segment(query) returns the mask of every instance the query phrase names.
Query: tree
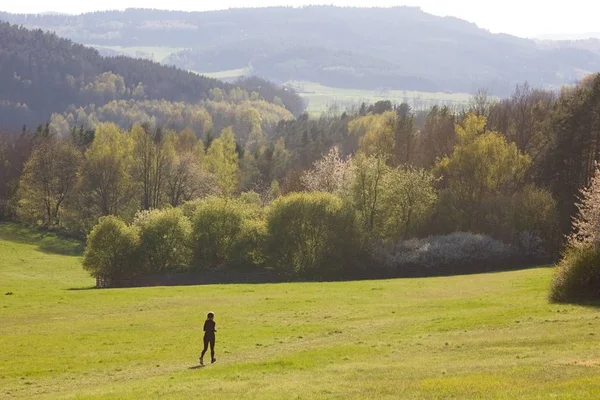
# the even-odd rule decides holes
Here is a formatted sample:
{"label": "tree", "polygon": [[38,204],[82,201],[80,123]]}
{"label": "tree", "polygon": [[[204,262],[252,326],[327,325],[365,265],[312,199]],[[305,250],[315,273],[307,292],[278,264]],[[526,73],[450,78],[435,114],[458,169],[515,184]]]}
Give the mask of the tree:
{"label": "tree", "polygon": [[360,253],[360,248],[353,210],[337,196],[331,194],[314,192],[316,193],[298,193],[278,198],[270,207],[267,214],[267,231],[266,256],[268,266],[285,274],[313,279],[339,277],[342,271],[351,272]]}
{"label": "tree", "polygon": [[123,132],[114,124],[99,124],[96,129],[94,141],[86,152],[80,188],[80,193],[87,198],[85,202],[91,213],[97,217],[111,215],[121,215],[131,203],[136,194],[136,183],[131,174],[133,163],[132,155],[134,146],[132,138]]}
{"label": "tree", "polygon": [[139,229],[140,235],[140,253],[147,270],[151,272],[160,272],[170,270],[189,265],[191,261],[191,224],[189,220],[183,216],[181,210],[177,209],[165,209],[148,211],[138,214],[135,224]]}
{"label": "tree", "polygon": [[28,132],[24,129],[20,134],[0,131],[0,219],[15,216],[18,204],[18,190],[19,184],[25,164],[29,158],[34,147],[35,137],[32,133]]}
{"label": "tree", "polygon": [[238,189],[238,155],[236,151],[236,144],[232,128],[227,128],[222,131],[221,136],[213,141],[207,151],[205,162],[208,171],[216,175],[220,189],[223,193],[232,194]]}
{"label": "tree", "polygon": [[142,198],[141,205],[144,210],[161,208],[165,198],[167,175],[171,167],[175,153],[173,143],[169,143],[167,138],[174,133],[164,132],[160,129],[150,130],[149,126],[135,126],[132,130],[132,135],[134,143],[133,174],[134,179],[141,183]]}
{"label": "tree", "polygon": [[594,174],[596,162],[600,160],[600,114],[597,110],[600,106],[600,74],[596,74],[585,80],[585,85],[581,85],[572,89],[563,91],[558,101],[551,120],[552,137],[550,146],[539,168],[537,178],[539,182],[549,188],[557,200],[560,217],[560,224],[562,232],[568,234],[571,228],[572,217],[576,214],[577,210],[575,205],[580,188],[588,186]]}
{"label": "tree", "polygon": [[581,192],[580,200],[576,205],[578,211],[576,217],[573,221],[573,231],[568,240],[568,246],[573,247],[582,247],[590,245],[596,247],[600,247],[600,168],[597,167],[594,175],[589,186],[582,189]]}
{"label": "tree", "polygon": [[346,189],[352,178],[351,159],[341,157],[338,146],[334,146],[322,159],[315,162],[312,169],[303,173],[301,179],[304,186],[308,191],[314,191],[325,192],[335,194],[339,194]]}
{"label": "tree", "polygon": [[215,175],[205,171],[202,167],[204,156],[204,144],[196,138],[191,131],[187,130],[178,135],[172,134],[168,136],[168,146],[170,146],[173,155],[169,167],[166,178],[166,193],[169,204],[175,207],[180,205],[187,201],[208,196],[212,194],[218,194],[219,190]]}
{"label": "tree", "polygon": [[384,216],[384,237],[392,240],[409,239],[419,232],[429,220],[437,201],[437,194],[434,186],[435,180],[432,174],[425,170],[408,167],[394,169],[385,174],[383,181],[382,209]]}
{"label": "tree", "polygon": [[485,117],[469,114],[463,123],[456,126],[458,142],[451,156],[440,159],[434,171],[442,179],[442,183],[445,189],[442,197],[447,208],[445,214],[452,217],[453,229],[464,230],[473,230],[478,219],[477,212],[484,200],[490,196],[501,194],[513,194],[521,186],[526,172],[531,162],[530,157],[521,153],[514,143],[508,143],[504,137],[495,132],[485,131],[486,121]]}
{"label": "tree", "polygon": [[113,216],[108,216],[101,218],[88,237],[83,263],[84,269],[90,272],[97,280],[97,286],[118,286],[122,279],[134,276],[141,272],[137,261],[140,241],[138,228],[127,226],[120,218]]}
{"label": "tree", "polygon": [[438,160],[451,154],[456,143],[455,116],[447,107],[441,107],[435,106],[430,109],[425,118],[425,123],[423,129],[421,129],[418,139],[418,144],[419,164],[426,168],[432,167]]}
{"label": "tree", "polygon": [[357,119],[349,123],[348,128],[351,134],[360,137],[360,150],[367,156],[383,157],[392,162],[395,151],[395,134],[394,129],[397,119],[396,113],[392,111],[388,111],[381,114],[371,114]]}
{"label": "tree", "polygon": [[368,157],[361,153],[354,158],[354,180],[351,187],[352,200],[359,217],[359,222],[366,239],[370,238],[375,234],[380,234],[381,232],[383,221],[382,200],[384,187],[384,178],[390,169],[387,165],[385,156],[374,156]]}
{"label": "tree", "polygon": [[261,251],[261,211],[258,205],[230,198],[209,197],[196,203],[192,212],[194,261],[196,268],[205,269],[215,269],[236,264],[250,265],[261,256],[255,254]]}
{"label": "tree", "polygon": [[81,163],[81,155],[72,143],[65,140],[61,140],[51,136],[42,139],[34,149],[29,159],[25,165],[19,188],[19,214],[23,220],[37,221],[41,220],[44,226],[49,227],[60,225],[61,217],[65,202],[72,193],[78,179],[79,170]]}
{"label": "tree", "polygon": [[395,141],[394,139],[395,153],[395,165],[409,164],[413,163],[416,138],[416,127],[414,117],[408,104],[402,103],[396,110],[397,115],[394,127]]}

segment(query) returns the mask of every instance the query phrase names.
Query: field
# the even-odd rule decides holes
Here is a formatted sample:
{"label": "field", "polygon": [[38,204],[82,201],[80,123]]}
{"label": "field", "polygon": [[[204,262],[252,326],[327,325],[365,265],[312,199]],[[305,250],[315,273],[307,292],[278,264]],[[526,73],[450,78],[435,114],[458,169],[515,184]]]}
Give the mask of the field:
{"label": "field", "polygon": [[[229,285],[92,290],[94,281],[81,269],[81,245],[5,223],[0,228],[0,398],[44,399],[49,398],[215,398],[340,399],[357,398],[421,399],[518,398],[600,399],[600,316],[595,308],[548,304],[546,296],[553,269],[543,268],[514,272],[445,278],[328,283],[305,283],[262,285]],[[217,364],[197,368],[204,314],[211,309],[217,314]]]}
{"label": "field", "polygon": [[192,71],[200,75],[206,76],[211,78],[230,81],[239,78],[250,75],[250,68],[240,68],[242,69],[229,70],[225,71],[213,72],[200,72]]}
{"label": "field", "polygon": [[304,98],[308,100],[308,106],[307,111],[313,115],[319,115],[323,112],[327,111],[330,107],[336,107],[342,110],[342,111],[350,107],[357,107],[363,102],[370,104],[380,100],[389,100],[394,103],[398,103],[407,102],[413,109],[418,110],[426,109],[434,105],[446,105],[451,108],[461,108],[469,104],[472,95],[464,93],[435,93],[395,90],[365,90],[333,88],[310,82],[291,81],[286,83],[286,85],[292,87]]}
{"label": "field", "polygon": [[94,47],[99,49],[103,48],[115,51],[123,55],[136,58],[142,58],[149,59],[156,62],[163,63],[171,54],[175,54],[185,49],[183,48],[151,46],[139,46],[135,47],[113,46],[87,44],[87,46]]}

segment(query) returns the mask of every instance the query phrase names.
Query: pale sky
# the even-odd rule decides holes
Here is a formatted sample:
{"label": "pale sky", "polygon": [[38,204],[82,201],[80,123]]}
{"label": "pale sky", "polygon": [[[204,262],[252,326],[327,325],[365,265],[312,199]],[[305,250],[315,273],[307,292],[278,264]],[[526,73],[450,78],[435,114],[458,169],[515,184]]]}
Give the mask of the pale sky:
{"label": "pale sky", "polygon": [[420,6],[424,11],[441,16],[449,15],[465,19],[493,32],[500,32],[527,37],[533,37],[542,34],[585,34],[593,32],[600,32],[598,17],[600,13],[600,0],[571,0],[567,1],[551,0],[413,0],[258,0],[114,0],[91,1],[71,0],[24,0],[18,1],[0,0],[0,11],[24,13],[36,13],[50,11],[73,13],[79,13],[109,9],[140,8],[148,8],[199,11],[244,7],[257,7],[281,5],[296,6],[311,4],[321,4],[355,6],[382,6],[386,7],[403,5]]}

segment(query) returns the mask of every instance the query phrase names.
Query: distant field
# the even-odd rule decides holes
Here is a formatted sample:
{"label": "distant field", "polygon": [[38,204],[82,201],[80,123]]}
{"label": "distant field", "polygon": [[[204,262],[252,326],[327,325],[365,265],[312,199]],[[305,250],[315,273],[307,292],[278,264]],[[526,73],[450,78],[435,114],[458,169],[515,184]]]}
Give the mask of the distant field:
{"label": "distant field", "polygon": [[170,55],[184,50],[184,48],[160,47],[145,46],[135,47],[111,46],[87,44],[87,46],[98,48],[103,48],[119,52],[124,55],[136,58],[146,58],[161,63],[165,61]]}
{"label": "distant field", "polygon": [[[551,399],[600,399],[600,342],[598,310],[594,308],[548,304],[546,296],[553,269],[545,268],[514,272],[442,278],[329,283],[307,283],[256,285],[222,285],[99,290],[89,289],[95,283],[81,268],[81,244],[27,230],[15,224],[0,224],[0,398],[20,399],[79,398],[91,399],[192,398],[231,399]],[[217,364],[197,369],[204,314],[215,310],[217,326]]]}
{"label": "distant field", "polygon": [[233,80],[250,74],[250,68],[240,68],[242,69],[229,70],[225,71],[213,72],[202,72],[192,71],[200,75],[201,75],[217,79],[226,80]]}
{"label": "distant field", "polygon": [[446,105],[452,108],[461,108],[469,104],[472,95],[464,93],[436,93],[394,90],[366,90],[334,88],[321,85],[317,83],[298,81],[291,81],[286,83],[286,85],[292,87],[298,91],[300,95],[308,100],[308,107],[307,111],[311,114],[320,114],[332,107],[338,108],[342,111],[351,107],[357,107],[363,102],[370,104],[380,100],[389,100],[395,103],[407,102],[413,109],[417,110],[426,109],[436,104],[441,105]]}

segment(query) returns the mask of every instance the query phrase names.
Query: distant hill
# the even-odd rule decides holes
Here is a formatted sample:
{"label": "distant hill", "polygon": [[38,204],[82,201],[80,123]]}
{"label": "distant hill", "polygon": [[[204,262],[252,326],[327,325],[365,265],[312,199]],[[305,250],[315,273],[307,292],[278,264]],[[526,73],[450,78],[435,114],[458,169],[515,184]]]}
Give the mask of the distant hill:
{"label": "distant hill", "polygon": [[49,30],[80,43],[89,43],[99,46],[160,47],[186,50],[172,54],[164,61],[185,69],[204,72],[213,72],[246,68],[254,74],[282,83],[291,80],[313,81],[324,85],[344,88],[413,90],[447,92],[472,92],[485,87],[494,95],[506,95],[514,89],[514,85],[526,81],[537,87],[554,87],[575,82],[587,73],[600,70],[600,55],[585,48],[569,46],[545,46],[536,41],[503,34],[493,34],[471,23],[455,18],[434,16],[412,7],[378,8],[343,8],[328,6],[312,6],[301,8],[275,7],[206,12],[183,12],[137,9],[91,13],[77,16],[51,15],[40,16],[0,14],[0,18],[23,26]]}
{"label": "distant hill", "polygon": [[202,100],[208,99],[212,90],[219,88],[226,94],[238,85],[250,93],[256,91],[262,99],[288,106],[299,114],[302,110],[303,104],[300,98],[292,92],[260,80],[246,80],[235,86],[173,67],[166,66],[147,60],[124,57],[102,57],[98,51],[38,30],[31,30],[0,22],[0,127],[9,128],[20,127],[24,124],[33,125],[46,122],[53,113],[63,113],[69,106],[80,107],[91,106],[100,107],[113,101],[127,100],[146,101],[162,100],[195,104]]}
{"label": "distant hill", "polygon": [[550,40],[563,41],[595,39],[600,39],[600,32],[590,32],[586,33],[577,33],[549,34],[545,34],[539,35],[535,38],[542,40]]}

